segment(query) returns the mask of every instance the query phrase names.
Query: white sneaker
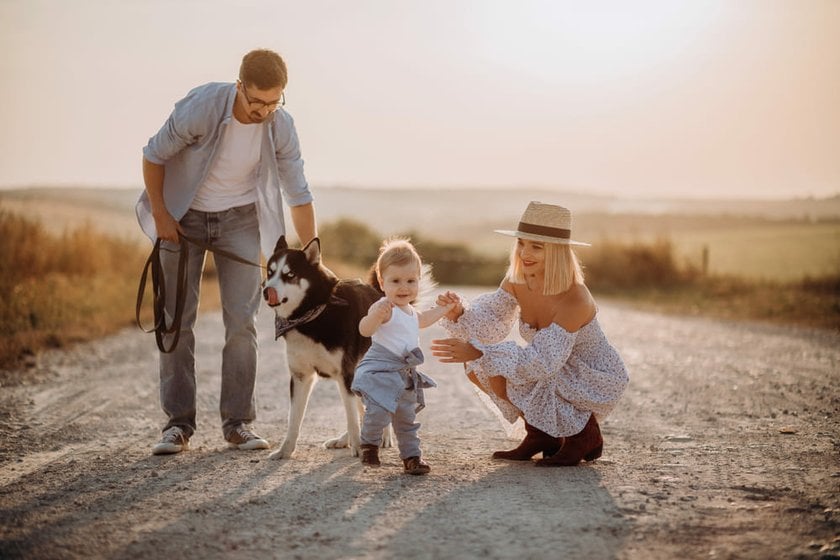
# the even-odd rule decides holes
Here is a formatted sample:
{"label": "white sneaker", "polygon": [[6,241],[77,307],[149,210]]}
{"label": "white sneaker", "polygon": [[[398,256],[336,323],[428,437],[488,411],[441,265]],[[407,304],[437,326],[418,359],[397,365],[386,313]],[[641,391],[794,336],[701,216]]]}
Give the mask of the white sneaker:
{"label": "white sneaker", "polygon": [[269,449],[269,442],[256,434],[249,428],[243,425],[238,425],[227,437],[229,447],[245,450]]}
{"label": "white sneaker", "polygon": [[152,447],[152,454],[157,455],[178,453],[189,449],[189,439],[180,427],[173,426],[163,432],[161,440]]}

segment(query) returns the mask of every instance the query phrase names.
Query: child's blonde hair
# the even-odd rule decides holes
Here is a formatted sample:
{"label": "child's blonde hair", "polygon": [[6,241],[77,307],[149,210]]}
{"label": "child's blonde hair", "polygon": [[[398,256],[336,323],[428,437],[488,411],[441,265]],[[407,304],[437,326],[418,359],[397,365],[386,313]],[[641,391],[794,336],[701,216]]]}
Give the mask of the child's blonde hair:
{"label": "child's blonde hair", "polygon": [[417,267],[418,277],[421,273],[422,267],[422,261],[414,246],[411,244],[410,239],[401,237],[393,237],[384,241],[380,248],[379,255],[375,267],[376,273],[381,285],[382,276],[383,272],[390,266],[401,266],[411,264],[415,264]]}
{"label": "child's blonde hair", "polygon": [[[583,284],[585,279],[582,267],[575,253],[570,245],[557,243],[549,243],[544,243],[545,265],[543,295],[550,295],[563,293],[576,284]],[[510,254],[510,264],[506,276],[508,281],[515,284],[524,284],[525,280],[521,262],[518,255],[518,242],[515,242]]]}

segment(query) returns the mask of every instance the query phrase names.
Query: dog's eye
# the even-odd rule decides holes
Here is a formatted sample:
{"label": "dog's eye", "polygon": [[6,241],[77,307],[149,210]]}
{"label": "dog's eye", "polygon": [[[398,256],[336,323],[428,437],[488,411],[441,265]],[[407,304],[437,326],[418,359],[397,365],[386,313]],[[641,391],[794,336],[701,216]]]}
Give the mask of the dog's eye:
{"label": "dog's eye", "polygon": [[294,278],[295,276],[296,275],[292,272],[286,272],[282,274],[282,277],[286,280],[290,280]]}

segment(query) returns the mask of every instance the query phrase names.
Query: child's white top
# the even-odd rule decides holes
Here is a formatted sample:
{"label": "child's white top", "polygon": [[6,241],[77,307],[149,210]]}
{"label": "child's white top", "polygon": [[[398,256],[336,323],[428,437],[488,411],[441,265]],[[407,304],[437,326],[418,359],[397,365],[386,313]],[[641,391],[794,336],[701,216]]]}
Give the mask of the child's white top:
{"label": "child's white top", "polygon": [[395,305],[391,311],[391,318],[374,332],[371,338],[373,342],[380,344],[397,355],[402,356],[419,346],[419,318],[414,308],[409,304],[406,311]]}

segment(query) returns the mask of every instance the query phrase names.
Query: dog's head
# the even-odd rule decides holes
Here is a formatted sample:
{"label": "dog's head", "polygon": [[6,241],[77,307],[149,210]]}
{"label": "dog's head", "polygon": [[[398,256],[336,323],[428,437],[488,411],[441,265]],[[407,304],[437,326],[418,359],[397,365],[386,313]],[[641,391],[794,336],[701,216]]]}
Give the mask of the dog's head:
{"label": "dog's head", "polygon": [[272,255],[267,261],[267,277],[264,283],[263,296],[268,305],[272,307],[277,315],[288,318],[297,312],[299,314],[326,301],[338,279],[321,264],[320,240],[316,237],[301,249],[293,249],[288,247],[285,236],[281,236],[277,242]]}

